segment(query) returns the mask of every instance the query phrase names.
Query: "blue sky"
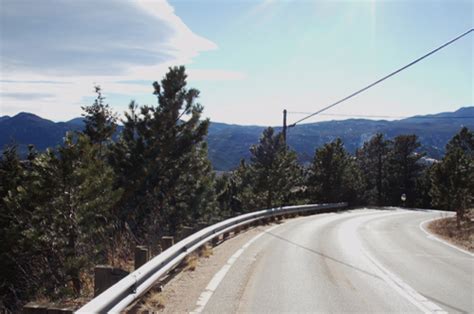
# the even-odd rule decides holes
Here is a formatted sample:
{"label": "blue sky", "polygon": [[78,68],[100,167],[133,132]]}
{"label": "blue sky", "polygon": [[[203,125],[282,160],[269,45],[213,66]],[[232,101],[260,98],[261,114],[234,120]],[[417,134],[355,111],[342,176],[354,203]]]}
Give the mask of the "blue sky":
{"label": "blue sky", "polygon": [[[119,112],[124,111],[132,98],[143,104],[155,104],[150,83],[161,78],[169,65],[186,64],[189,74],[189,85],[201,91],[200,103],[205,107],[204,115],[214,121],[242,124],[280,125],[283,108],[295,112],[314,112],[366,85],[473,27],[473,5],[471,1],[221,1],[86,0],[74,1],[50,0],[0,0],[1,40],[0,115],[13,115],[21,111],[28,111],[56,121],[66,120],[81,115],[80,106],[92,103],[94,83],[102,85],[109,104]],[[473,104],[473,49],[474,37],[473,33],[391,79],[307,122],[346,118],[337,114],[404,116],[450,111]],[[289,121],[297,120],[302,115],[290,114]]]}

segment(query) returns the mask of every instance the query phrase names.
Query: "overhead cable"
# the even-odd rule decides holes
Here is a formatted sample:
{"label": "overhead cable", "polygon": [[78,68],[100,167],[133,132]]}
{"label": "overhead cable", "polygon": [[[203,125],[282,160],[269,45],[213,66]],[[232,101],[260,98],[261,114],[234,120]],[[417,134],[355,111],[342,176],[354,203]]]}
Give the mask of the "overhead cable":
{"label": "overhead cable", "polygon": [[329,109],[353,97],[378,84],[387,79],[408,68],[440,50],[460,39],[465,36],[474,31],[471,27],[471,29],[435,49],[404,66],[378,80],[359,90],[330,105],[325,107],[298,120],[288,127],[293,127],[297,124]]}

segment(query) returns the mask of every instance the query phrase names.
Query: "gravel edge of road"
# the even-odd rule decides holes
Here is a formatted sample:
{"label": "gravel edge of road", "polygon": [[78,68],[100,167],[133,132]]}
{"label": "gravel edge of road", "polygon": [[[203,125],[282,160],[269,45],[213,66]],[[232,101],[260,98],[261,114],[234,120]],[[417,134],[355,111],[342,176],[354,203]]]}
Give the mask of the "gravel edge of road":
{"label": "gravel edge of road", "polygon": [[474,222],[471,218],[471,216],[474,216],[474,210],[471,210],[471,215],[467,217],[469,220],[465,222],[463,226],[462,226],[464,234],[459,234],[459,231],[455,228],[456,222],[456,217],[451,217],[441,218],[435,219],[427,223],[425,230],[435,236],[460,249],[470,252],[471,254],[474,253]]}

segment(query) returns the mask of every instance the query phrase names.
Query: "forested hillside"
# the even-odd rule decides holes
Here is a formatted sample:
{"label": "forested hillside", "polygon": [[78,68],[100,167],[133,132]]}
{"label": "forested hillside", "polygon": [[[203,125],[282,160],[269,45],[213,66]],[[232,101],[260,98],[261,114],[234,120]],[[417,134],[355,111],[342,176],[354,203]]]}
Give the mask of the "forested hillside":
{"label": "forested hillside", "polygon": [[[474,107],[465,107],[454,112],[423,116],[394,121],[358,119],[302,124],[288,130],[288,145],[297,152],[299,161],[303,163],[310,162],[315,149],[337,138],[341,138],[345,147],[350,153],[354,153],[363,143],[377,133],[381,133],[390,138],[403,134],[416,134],[420,141],[422,150],[427,153],[428,158],[440,159],[444,155],[446,142],[463,126],[474,128]],[[15,141],[19,146],[20,153],[27,153],[27,144],[32,144],[41,151],[62,143],[63,136],[66,131],[81,130],[84,126],[83,118],[78,118],[65,122],[56,123],[28,113],[21,113],[13,117],[1,117],[0,122],[0,148]],[[242,158],[248,160],[250,156],[249,147],[257,142],[265,127],[261,126],[247,126],[226,124],[211,121],[207,138],[209,149],[209,157],[215,170],[227,171],[236,168]],[[117,133],[121,132],[123,126],[117,126]],[[276,130],[281,131],[278,126]]]}

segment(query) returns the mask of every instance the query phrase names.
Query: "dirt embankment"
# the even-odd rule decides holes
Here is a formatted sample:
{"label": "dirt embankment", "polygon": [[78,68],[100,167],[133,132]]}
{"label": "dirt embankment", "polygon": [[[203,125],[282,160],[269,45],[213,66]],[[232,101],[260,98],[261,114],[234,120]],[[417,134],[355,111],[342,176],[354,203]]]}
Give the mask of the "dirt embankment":
{"label": "dirt embankment", "polygon": [[461,223],[460,228],[457,227],[456,216],[452,217],[435,220],[428,224],[429,231],[439,236],[453,244],[474,253],[474,208],[466,211],[465,219]]}

